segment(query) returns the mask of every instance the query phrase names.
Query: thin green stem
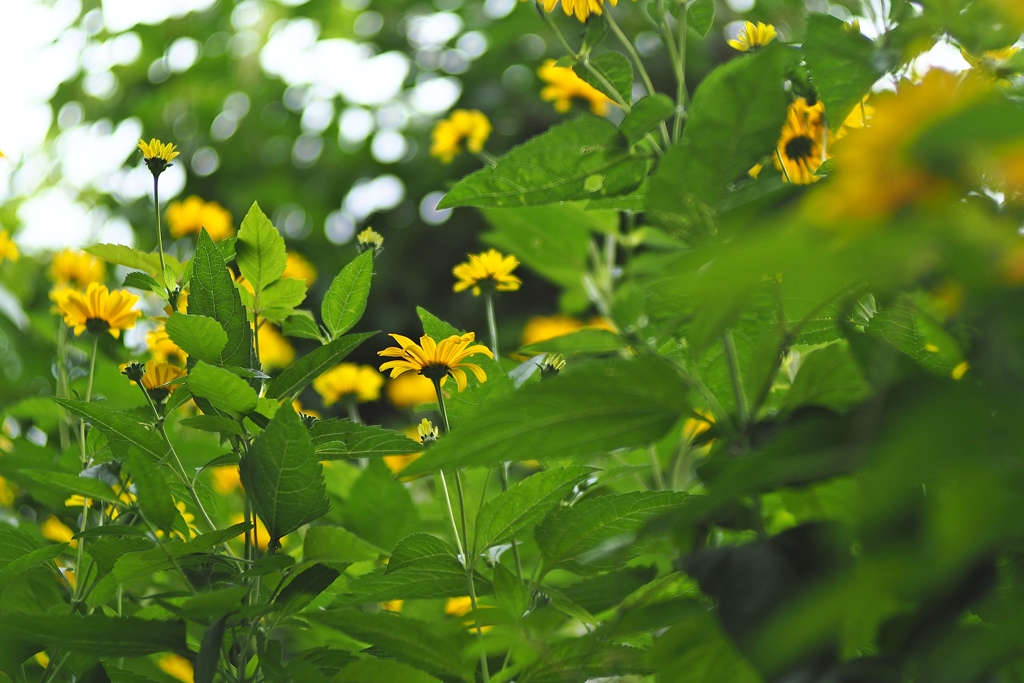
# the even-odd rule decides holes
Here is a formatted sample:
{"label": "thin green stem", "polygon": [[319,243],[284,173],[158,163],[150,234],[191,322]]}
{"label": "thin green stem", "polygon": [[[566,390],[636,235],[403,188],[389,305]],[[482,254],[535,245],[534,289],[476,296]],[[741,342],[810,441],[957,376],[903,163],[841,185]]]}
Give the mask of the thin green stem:
{"label": "thin green stem", "polygon": [[162,238],[162,230],[158,189],[158,181],[159,175],[154,174],[154,202],[156,218],[159,256],[161,269],[161,282],[167,289],[169,297],[171,292],[166,283],[166,268],[163,243]]}
{"label": "thin green stem", "polygon": [[673,140],[678,142],[682,129],[682,123],[688,98],[686,86],[686,63],[688,6],[683,6],[678,28],[679,44],[677,52],[677,90],[676,113],[673,126]]}
{"label": "thin green stem", "polygon": [[473,575],[474,571],[472,567],[468,567],[466,571],[468,587],[470,596],[471,604],[474,616],[474,625],[478,641],[481,646],[480,655],[480,661],[483,679],[485,683],[490,681],[489,669],[486,651],[482,648],[483,640],[483,635],[481,627],[479,623],[480,619],[478,611],[478,606]]}
{"label": "thin green stem", "polygon": [[658,458],[656,446],[652,445],[648,449],[648,454],[654,480],[656,490],[665,490],[665,484]]}
{"label": "thin green stem", "polygon": [[[654,95],[656,91],[638,53],[629,39],[624,33],[615,20],[610,9],[605,13],[609,25],[619,41],[627,52],[634,63],[640,76],[645,88],[649,95]],[[664,122],[660,122],[660,130],[666,150],[671,144],[671,140],[667,126]]]}
{"label": "thin green stem", "polygon": [[[83,568],[86,539],[83,537],[78,539],[77,557],[75,566],[76,582],[72,597],[72,609],[77,605],[85,582],[85,578]],[[93,344],[85,400],[87,404],[91,399],[95,369],[95,363],[98,347],[98,335],[93,335]],[[79,432],[80,454],[82,468],[85,469],[88,465],[88,458],[86,444],[86,425],[83,417],[80,421]],[[83,504],[79,533],[83,532],[87,529],[89,506],[89,499],[84,499]]]}
{"label": "thin green stem", "polygon": [[499,350],[498,335],[497,330],[493,291],[486,292],[486,308],[491,345],[490,345],[492,354],[495,360],[498,360]]}
{"label": "thin green stem", "polygon": [[[521,583],[524,583],[524,578],[522,570],[522,565],[516,537],[513,535],[510,539],[517,576]],[[505,462],[500,465],[500,478],[503,492],[507,492],[509,487],[508,480],[508,471],[509,463]]]}
{"label": "thin green stem", "polygon": [[[461,529],[463,541],[463,547],[468,549],[469,546],[466,504],[465,502],[464,491],[460,472],[457,467],[454,472],[456,488],[460,510]],[[474,557],[471,561],[468,557],[466,564],[467,568],[471,570],[475,564],[476,558]]]}
{"label": "thin green stem", "polygon": [[723,333],[723,344],[733,389],[740,429],[745,429],[748,424],[750,417],[738,361],[732,330],[727,328]]}
{"label": "thin green stem", "polygon": [[[61,398],[69,398],[70,396],[67,368],[68,327],[62,320],[59,325],[57,352],[57,395]],[[65,451],[70,443],[69,423],[62,419],[59,424],[59,434],[61,450]]]}
{"label": "thin green stem", "polygon": [[[442,491],[444,495],[448,517],[451,524],[459,555],[464,567],[469,567],[469,559],[463,547],[456,522],[446,479],[443,470],[439,468],[438,472],[439,478],[439,487]],[[443,394],[441,390],[439,379],[433,380],[433,382],[444,429],[446,436],[450,430]]]}
{"label": "thin green stem", "polygon": [[362,423],[361,417],[356,399],[349,399],[345,402],[349,420],[355,423]]}

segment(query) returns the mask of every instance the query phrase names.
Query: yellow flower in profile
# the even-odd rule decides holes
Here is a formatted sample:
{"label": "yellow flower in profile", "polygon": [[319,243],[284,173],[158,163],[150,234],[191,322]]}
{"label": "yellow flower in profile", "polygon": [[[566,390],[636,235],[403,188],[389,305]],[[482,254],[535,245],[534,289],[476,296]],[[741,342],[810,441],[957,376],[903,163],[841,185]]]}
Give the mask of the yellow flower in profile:
{"label": "yellow flower in profile", "polygon": [[71,528],[61,522],[57,517],[50,515],[40,526],[40,532],[46,538],[52,541],[60,543],[68,543],[72,547],[77,547],[78,541],[73,539],[74,533]]}
{"label": "yellow flower in profile", "polygon": [[10,237],[8,230],[0,230],[0,263],[8,260],[13,261],[17,261],[20,256],[20,252],[14,241]]}
{"label": "yellow flower in profile", "polygon": [[149,350],[155,360],[167,362],[172,359],[176,360],[180,364],[184,364],[187,359],[187,354],[171,340],[162,322],[159,327],[147,333],[146,342]]}
{"label": "yellow flower in profile", "polygon": [[295,351],[293,346],[275,327],[268,323],[263,323],[260,328],[258,334],[260,361],[264,369],[273,370],[288,367],[295,360]]}
{"label": "yellow flower in profile", "polygon": [[420,405],[436,401],[436,394],[432,382],[421,374],[405,373],[388,381],[385,389],[388,400],[397,408],[402,409],[414,408]]}
{"label": "yellow flower in profile", "polygon": [[153,137],[148,144],[144,140],[140,139],[137,145],[143,154],[146,165],[150,170],[154,177],[158,177],[171,163],[180,154],[173,143],[164,143]]}
{"label": "yellow flower in profile", "polygon": [[87,288],[89,284],[102,282],[105,276],[105,266],[101,260],[85,252],[71,249],[64,249],[53,256],[49,272],[51,278],[56,285],[61,287],[70,286],[82,289]]}
{"label": "yellow flower in profile", "polygon": [[420,423],[416,426],[416,432],[417,440],[423,444],[430,444],[437,441],[439,434],[438,427],[434,426],[427,418],[423,418]]}
{"label": "yellow flower in profile", "polygon": [[1012,75],[1012,70],[1008,68],[1008,61],[1019,52],[1020,47],[1011,46],[998,49],[984,51],[981,56],[974,55],[961,48],[961,53],[965,60],[975,69],[986,74],[1002,85],[1010,85],[1009,76]]}
{"label": "yellow flower in profile", "polygon": [[[153,359],[145,362],[143,374],[140,381],[142,385],[158,403],[167,395],[174,392],[177,387],[177,384],[167,385],[171,382],[186,375],[185,369],[165,362]],[[130,383],[136,384],[135,380]]]}
{"label": "yellow flower in profile", "polygon": [[[603,0],[561,0],[563,12],[568,16],[575,16],[580,22],[585,23],[592,14],[601,15],[603,12]],[[552,12],[560,0],[542,0],[542,3],[545,11]],[[617,0],[609,0],[614,7],[617,3]]]}
{"label": "yellow flower in profile", "polygon": [[285,269],[281,276],[281,279],[290,278],[304,281],[308,287],[312,286],[317,278],[317,272],[316,268],[310,261],[300,254],[293,252],[288,252]]}
{"label": "yellow flower in profile", "polygon": [[165,654],[160,657],[157,662],[157,666],[165,673],[175,679],[184,683],[194,683],[194,667],[190,660],[177,654]]}
{"label": "yellow flower in profile", "polygon": [[727,41],[729,46],[741,52],[750,52],[765,46],[777,37],[777,31],[773,25],[759,22],[756,25],[748,20],[744,25],[744,27],[735,39]]}
{"label": "yellow flower in profile", "polygon": [[432,145],[430,151],[431,155],[439,159],[444,163],[450,163],[462,150],[462,144],[465,140],[467,150],[475,154],[481,152],[492,131],[492,126],[487,116],[478,110],[457,109],[448,118],[438,122],[432,130]]}
{"label": "yellow flower in profile", "polygon": [[364,402],[377,401],[380,397],[380,392],[384,382],[384,378],[377,370],[370,366],[350,363],[342,363],[325,372],[312,381],[313,389],[322,397],[325,406],[329,406],[343,399]]}
{"label": "yellow flower in profile", "polygon": [[236,233],[232,223],[232,214],[226,209],[216,202],[207,202],[197,196],[191,196],[183,201],[175,201],[167,206],[166,216],[171,237],[178,238],[193,234],[198,235],[202,228],[206,229],[211,238],[215,242],[231,237]]}
{"label": "yellow flower in profile", "polygon": [[51,295],[64,317],[64,322],[73,329],[76,336],[87,330],[95,334],[108,332],[115,338],[119,338],[121,331],[134,327],[140,312],[132,308],[139,301],[139,297],[125,290],[108,291],[106,286],[92,282],[84,294],[67,288],[54,291]]}
{"label": "yellow flower in profile", "polygon": [[485,345],[473,344],[476,335],[471,332],[461,335],[454,335],[436,343],[428,334],[421,336],[419,345],[406,337],[396,334],[389,334],[401,346],[388,348],[378,352],[378,356],[398,358],[399,360],[385,362],[380,367],[381,371],[390,369],[392,379],[408,371],[414,371],[443,386],[449,374],[456,380],[458,391],[463,391],[468,384],[464,369],[470,369],[480,382],[486,381],[487,377],[483,369],[475,364],[461,362],[471,356],[481,354],[494,358],[491,352]]}
{"label": "yellow flower in profile", "polygon": [[499,291],[515,291],[520,288],[521,280],[517,277],[511,274],[519,264],[518,260],[512,255],[505,256],[493,248],[486,252],[468,255],[468,261],[453,267],[453,273],[458,279],[453,288],[456,293],[471,288],[474,295],[479,295],[483,289],[488,292]]}
{"label": "yellow flower in profile", "polygon": [[774,161],[775,167],[783,172],[783,180],[802,185],[812,184],[821,178],[814,174],[825,160],[823,144],[825,140],[826,130],[824,119],[824,104],[820,101],[810,106],[802,96],[791,103],[788,111],[787,118],[778,141]]}
{"label": "yellow flower in profile", "polygon": [[570,67],[558,67],[555,60],[549,59],[537,70],[538,76],[547,84],[540,92],[542,99],[553,102],[555,110],[560,113],[565,113],[569,111],[575,98],[581,99],[589,103],[592,113],[598,116],[606,115],[612,100],[577,75]]}
{"label": "yellow flower in profile", "polygon": [[375,254],[382,250],[384,241],[384,237],[371,227],[367,227],[357,235],[357,244],[360,248],[360,252],[371,247],[374,249]]}

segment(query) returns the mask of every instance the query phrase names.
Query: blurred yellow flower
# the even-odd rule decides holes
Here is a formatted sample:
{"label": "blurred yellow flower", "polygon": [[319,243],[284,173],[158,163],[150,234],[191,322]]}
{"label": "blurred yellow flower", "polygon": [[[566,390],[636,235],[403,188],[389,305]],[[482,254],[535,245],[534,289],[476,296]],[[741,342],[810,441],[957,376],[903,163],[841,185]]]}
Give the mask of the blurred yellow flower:
{"label": "blurred yellow flower", "polygon": [[282,274],[282,279],[286,278],[290,278],[304,281],[309,288],[317,280],[317,271],[314,265],[310,261],[300,254],[293,252],[288,252],[285,270]]}
{"label": "blurred yellow flower", "polygon": [[1009,76],[1013,74],[1006,63],[1020,51],[1020,47],[1011,46],[998,49],[985,51],[978,57],[961,48],[961,53],[965,60],[975,69],[989,76],[1002,85],[1010,85]]}
{"label": "blurred yellow flower", "polygon": [[[255,528],[253,532],[256,546],[261,550],[267,550],[270,538],[269,533],[261,519],[254,515],[252,518],[255,522]],[[244,516],[240,513],[231,516],[231,524],[237,524],[244,521]],[[281,542],[282,547],[287,545],[287,537],[282,537]],[[237,540],[244,541],[244,533],[237,536]]]}
{"label": "blurred yellow flower", "polygon": [[466,148],[473,153],[480,153],[492,130],[492,126],[487,116],[478,110],[457,109],[448,118],[438,122],[432,130],[432,145],[430,151],[431,155],[439,159],[444,163],[450,163],[462,150],[462,142],[466,141]]}
{"label": "blurred yellow flower", "polygon": [[453,273],[458,280],[452,289],[457,293],[471,288],[474,295],[479,295],[483,289],[489,291],[515,291],[519,289],[522,281],[511,273],[519,266],[518,260],[512,255],[505,256],[493,248],[486,252],[468,255],[468,261],[457,265],[453,269]]}
{"label": "blurred yellow flower", "polygon": [[4,478],[0,476],[0,507],[8,507],[12,506],[16,498],[17,493],[17,489]]}
{"label": "blurred yellow flower", "polygon": [[0,230],[0,263],[7,260],[16,261],[20,258],[20,252],[16,244],[11,239],[9,232],[6,230]]}
{"label": "blurred yellow flower", "polygon": [[824,146],[826,131],[824,116],[824,104],[820,101],[810,106],[802,96],[791,103],[787,114],[787,118],[778,141],[774,161],[775,168],[783,172],[783,180],[796,184],[805,185],[813,183],[821,178],[814,174],[824,161]]}
{"label": "blurred yellow flower", "polygon": [[381,607],[383,610],[398,613],[402,611],[404,600],[398,599],[381,602]]}
{"label": "blurred yellow flower", "polygon": [[388,400],[397,408],[402,409],[414,408],[420,405],[436,401],[436,394],[432,382],[422,375],[411,373],[406,373],[388,381],[385,389]]}
{"label": "blurred yellow flower", "polygon": [[50,515],[40,526],[40,533],[46,538],[52,541],[60,543],[68,543],[72,547],[77,547],[78,541],[73,539],[74,531],[69,527],[61,522],[57,517]]}
{"label": "blurred yellow flower", "polygon": [[569,111],[572,105],[572,101],[577,98],[584,100],[589,103],[592,113],[598,116],[606,115],[612,100],[578,76],[571,68],[557,66],[555,60],[549,59],[537,71],[539,77],[547,84],[540,92],[542,99],[553,102],[555,110],[560,113],[565,113]]}
{"label": "blurred yellow flower", "polygon": [[777,37],[777,31],[773,25],[759,22],[755,25],[754,23],[747,21],[741,31],[735,39],[727,41],[729,46],[741,52],[747,52],[755,50],[768,45],[771,41]]}
{"label": "blurred yellow flower", "polygon": [[92,282],[84,294],[67,288],[55,290],[50,294],[64,317],[64,322],[73,329],[76,336],[87,330],[95,334],[108,332],[115,338],[119,338],[121,331],[134,327],[140,312],[132,308],[139,301],[139,297],[125,290],[109,291],[106,286]]}
{"label": "blurred yellow flower", "polygon": [[969,364],[967,361],[963,361],[951,370],[951,375],[952,379],[957,380],[962,379],[969,369]]}
{"label": "blurred yellow flower", "polygon": [[39,666],[45,669],[49,664],[50,658],[44,650],[35,654],[33,658]]}
{"label": "blurred yellow flower", "polygon": [[56,285],[61,287],[68,286],[84,289],[91,283],[101,283],[105,276],[105,266],[101,260],[85,252],[71,249],[65,249],[55,254],[52,259],[49,272],[51,278]]}
{"label": "blurred yellow flower", "polygon": [[172,202],[166,209],[166,216],[170,233],[175,239],[192,234],[198,234],[202,228],[206,229],[212,240],[216,242],[234,235],[235,230],[232,224],[232,214],[216,202],[207,202],[197,196],[191,196],[183,201]]}
{"label": "blurred yellow flower", "polygon": [[263,323],[260,328],[258,334],[260,361],[264,369],[270,370],[288,367],[295,360],[295,350],[289,341],[275,327],[268,323]]}
{"label": "blurred yellow flower", "polygon": [[535,316],[529,320],[522,331],[521,344],[523,346],[560,337],[579,330],[584,326],[584,322],[571,317],[559,315],[551,316]]}
{"label": "blurred yellow flower", "polygon": [[[142,386],[152,395],[156,392],[161,391],[171,393],[176,389],[178,385],[163,386],[176,379],[186,376],[186,369],[164,362],[153,359],[144,363],[144,373],[141,379]],[[130,380],[133,385],[137,383]],[[154,400],[158,399],[154,395]]]}
{"label": "blurred yellow flower", "polygon": [[445,608],[445,614],[451,616],[463,616],[472,611],[472,601],[469,595],[468,596],[452,597],[448,599]]}
{"label": "blurred yellow flower", "polygon": [[211,469],[212,482],[214,490],[223,495],[227,495],[241,488],[239,470],[237,466],[233,466],[218,467]]}
{"label": "blurred yellow flower", "polygon": [[[301,416],[303,415],[319,419],[323,419],[320,413],[314,410],[304,408],[300,401],[297,399],[292,402],[292,406],[295,412]],[[328,460],[325,464],[329,464]]]}
{"label": "blurred yellow flower", "polygon": [[322,397],[325,406],[329,406],[343,399],[353,399],[359,402],[377,401],[380,397],[380,392],[384,382],[384,377],[374,367],[349,363],[342,363],[325,372],[312,381],[313,389]]}
{"label": "blurred yellow flower", "polygon": [[[575,16],[580,22],[585,23],[592,14],[601,15],[603,11],[604,0],[561,0],[563,12],[568,16]],[[560,0],[542,0],[542,3],[545,11],[552,12]],[[617,3],[617,0],[609,0],[614,7]]]}
{"label": "blurred yellow flower", "polygon": [[381,371],[390,369],[392,379],[408,371],[415,371],[433,381],[438,381],[442,387],[450,374],[456,381],[459,392],[463,391],[467,385],[467,381],[464,369],[471,370],[480,382],[487,381],[486,372],[476,364],[461,362],[471,356],[481,354],[494,358],[488,347],[474,343],[476,334],[470,332],[462,335],[454,335],[436,343],[428,334],[421,336],[419,345],[403,335],[389,334],[393,339],[399,343],[400,347],[390,347],[378,352],[378,356],[398,358],[399,360],[385,362],[380,367]]}
{"label": "blurred yellow flower", "polygon": [[160,657],[157,662],[158,667],[165,673],[183,683],[194,683],[194,669],[191,661],[184,657],[174,654],[165,654]]}
{"label": "blurred yellow flower", "polygon": [[168,361],[173,359],[182,364],[187,360],[187,354],[174,343],[170,338],[162,322],[160,326],[147,334],[146,340],[147,346],[156,361]]}

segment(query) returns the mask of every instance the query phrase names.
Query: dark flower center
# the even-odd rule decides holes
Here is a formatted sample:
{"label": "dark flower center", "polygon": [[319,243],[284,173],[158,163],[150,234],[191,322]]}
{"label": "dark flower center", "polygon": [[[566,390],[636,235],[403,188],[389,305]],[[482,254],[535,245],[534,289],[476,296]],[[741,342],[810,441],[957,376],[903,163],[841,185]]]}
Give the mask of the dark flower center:
{"label": "dark flower center", "polygon": [[93,334],[101,334],[108,331],[111,328],[107,321],[99,318],[88,318],[86,321],[86,329]]}
{"label": "dark flower center", "polygon": [[793,138],[786,143],[784,150],[787,157],[794,160],[804,160],[810,157],[813,146],[813,140],[806,136],[799,136]]}
{"label": "dark flower center", "polygon": [[447,365],[441,364],[433,364],[425,366],[420,370],[420,374],[432,381],[439,381],[449,373],[450,369]]}

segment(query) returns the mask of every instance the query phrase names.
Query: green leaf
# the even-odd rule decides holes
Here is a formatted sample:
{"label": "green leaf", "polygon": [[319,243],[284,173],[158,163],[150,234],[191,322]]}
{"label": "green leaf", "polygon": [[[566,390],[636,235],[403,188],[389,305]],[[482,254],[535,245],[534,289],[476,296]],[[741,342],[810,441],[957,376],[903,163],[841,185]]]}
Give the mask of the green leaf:
{"label": "green leaf", "polygon": [[588,476],[592,470],[588,467],[574,466],[540,472],[525,479],[489,501],[480,509],[475,527],[476,535],[474,548],[482,552],[491,546],[528,531],[536,524],[556,505],[570,493],[577,484]]}
{"label": "green leaf", "polygon": [[601,14],[591,14],[587,18],[580,52],[584,54],[589,54],[594,47],[602,41],[607,31],[607,18]]}
{"label": "green leaf", "polygon": [[291,309],[301,304],[306,297],[307,287],[305,281],[292,278],[281,278],[272,283],[263,290],[260,297],[260,304],[261,310],[274,309]]}
{"label": "green leaf", "polygon": [[376,560],[383,552],[364,541],[342,527],[313,526],[306,531],[303,541],[303,560],[307,562],[314,561],[337,565],[342,564],[346,566],[357,562],[372,561]]}
{"label": "green leaf", "polygon": [[340,576],[340,572],[333,568],[317,563],[295,576],[280,592],[274,602],[282,608],[285,614],[293,614],[300,611],[307,606],[319,595],[329,587]]}
{"label": "green leaf", "polygon": [[191,314],[212,318],[219,323],[228,336],[228,343],[221,352],[221,364],[245,368],[255,368],[256,364],[251,327],[229,271],[225,265],[221,253],[206,231],[202,230],[198,238],[195,255],[192,261],[194,265],[189,294],[189,310]]}
{"label": "green leaf", "polygon": [[706,37],[714,23],[715,15],[715,0],[694,0],[687,9],[687,28],[692,29],[702,37]]}
{"label": "green leaf", "polygon": [[584,457],[619,448],[645,446],[661,438],[686,410],[686,387],[672,368],[655,359],[641,358],[633,361],[615,360],[571,368],[553,380],[525,386],[514,394],[496,399],[482,407],[468,423],[457,427],[423,456],[409,465],[403,474],[427,472],[442,467],[486,466],[503,462],[535,459]]}
{"label": "green leaf", "polygon": [[323,460],[354,458],[381,457],[387,455],[401,455],[423,451],[422,445],[401,433],[366,424],[356,423],[346,419],[328,419],[316,422],[310,430],[310,434],[314,448],[318,457]]}
{"label": "green leaf", "polygon": [[[419,515],[408,490],[393,475],[381,459],[375,459],[370,461],[353,485],[351,492],[341,511],[347,528],[380,548],[390,549],[402,538],[416,529],[419,521]],[[386,519],[387,524],[380,522]]]}
{"label": "green leaf", "polygon": [[220,323],[212,318],[200,315],[188,315],[174,312],[166,321],[166,330],[172,341],[189,355],[197,359],[209,363],[218,363],[222,352],[228,341],[227,335]]}
{"label": "green leaf", "polygon": [[258,397],[248,382],[227,369],[199,361],[190,371],[187,378],[187,385],[194,396],[206,399],[217,408],[238,416],[243,416],[255,410]]}
{"label": "green leaf", "polygon": [[578,76],[614,101],[618,102],[620,98],[628,105],[632,102],[632,89],[634,77],[632,64],[626,56],[616,51],[609,51],[596,56],[589,60],[589,64],[600,77],[581,63],[574,64],[572,68]]}
{"label": "green leaf", "polygon": [[257,296],[272,283],[279,279],[285,270],[287,258],[284,239],[254,201],[242,222],[235,247],[237,264],[242,275],[252,286]]}
{"label": "green leaf", "polygon": [[101,501],[114,503],[119,501],[112,488],[107,484],[97,479],[84,477],[64,472],[38,469],[18,469],[20,474],[44,486],[57,490],[63,495],[76,494]]}
{"label": "green leaf", "polygon": [[423,532],[417,532],[402,538],[395,547],[384,573],[389,573],[413,567],[431,565],[450,566],[454,563],[458,565],[459,561],[450,545],[439,538]]}
{"label": "green leaf", "polygon": [[227,617],[225,616],[218,619],[209,626],[204,634],[194,668],[194,683],[213,683],[220,657]]}
{"label": "green leaf", "polygon": [[5,614],[0,623],[0,664],[5,660],[3,656],[22,643],[37,646],[36,651],[51,647],[57,647],[78,654],[104,658],[137,657],[160,652],[187,652],[184,621],[161,621],[103,616],[96,614],[86,616],[72,615],[47,615]]}
{"label": "green leaf", "polygon": [[648,520],[682,506],[688,498],[686,493],[671,491],[643,491],[621,494],[614,494],[584,499],[571,507],[554,509],[535,530],[535,537],[542,553],[546,570],[563,567],[580,572],[612,562],[616,564],[621,562],[621,553],[616,551],[614,557],[606,557],[615,551],[636,549],[635,535]]}
{"label": "green leaf", "polygon": [[54,401],[74,413],[86,419],[106,436],[112,449],[121,456],[130,447],[134,447],[154,461],[163,461],[168,452],[168,447],[160,436],[125,414],[116,412],[98,404],[70,399],[53,398]]}
{"label": "green leaf", "polygon": [[129,449],[126,461],[133,480],[138,490],[138,505],[144,517],[158,529],[171,530],[179,515],[171,495],[164,470],[151,460]]}
{"label": "green leaf", "polygon": [[857,405],[871,393],[871,389],[845,341],[839,341],[809,352],[802,360],[798,373],[785,399],[786,408],[790,410],[803,405],[817,405],[843,411]]}
{"label": "green leaf", "polygon": [[448,337],[461,335],[460,331],[448,323],[435,316],[425,309],[418,306],[416,310],[424,330],[424,334],[431,337],[436,341],[448,338]]}
{"label": "green leaf", "polygon": [[714,614],[701,605],[694,603],[686,612],[685,618],[656,640],[651,653],[651,661],[659,669],[658,680],[667,683],[762,683],[764,680],[754,667],[737,651],[736,647],[722,629]]}
{"label": "green leaf", "polygon": [[280,399],[296,395],[315,378],[340,361],[364,341],[379,332],[368,332],[342,336],[302,357],[286,369],[270,383],[265,394],[269,398]]}
{"label": "green leaf", "polygon": [[123,286],[138,289],[145,291],[151,291],[162,295],[166,293],[164,287],[151,276],[140,271],[133,271],[126,274]]}
{"label": "green leaf", "polygon": [[317,460],[308,432],[295,412],[287,407],[279,410],[240,461],[240,476],[248,498],[267,528],[273,546],[278,544],[280,538],[328,512],[330,505],[326,495],[322,467]]}
{"label": "green leaf", "polygon": [[[158,253],[142,252],[123,245],[113,244],[97,244],[85,249],[86,252],[105,261],[147,273],[158,281],[163,279],[160,267],[160,258]],[[172,256],[165,253],[165,264],[178,275],[182,272],[182,265]]]}
{"label": "green leaf", "polygon": [[445,635],[437,623],[429,623],[385,613],[369,613],[356,610],[340,610],[319,612],[308,615],[308,619],[339,630],[360,641],[372,644],[383,653],[404,663],[444,676],[450,676],[467,681],[472,680],[472,668],[462,660],[460,652],[469,639],[466,633]]}
{"label": "green leaf", "polygon": [[844,21],[827,14],[811,13],[808,17],[806,35],[802,50],[814,86],[818,96],[825,105],[825,112],[830,127],[834,132],[840,128],[851,111],[870,91],[872,85],[884,75],[884,70],[879,70],[875,44],[858,30],[850,28]]}
{"label": "green leaf", "polygon": [[666,96],[661,94],[654,95],[645,97],[636,102],[632,109],[619,126],[619,130],[626,138],[630,146],[642,140],[649,133],[657,128],[660,123],[674,114],[676,108],[674,102]]}
{"label": "green leaf", "polygon": [[214,415],[199,415],[182,419],[178,424],[194,429],[210,432],[239,436],[243,435],[243,430],[241,426],[237,421],[230,418]]}
{"label": "green leaf", "polygon": [[400,681],[404,683],[441,683],[441,681],[433,676],[407,665],[389,660],[368,658],[354,661],[343,669],[337,677],[333,680],[337,683],[379,683],[383,681]]}
{"label": "green leaf", "polygon": [[726,194],[729,183],[742,176],[775,146],[785,119],[789,97],[783,86],[787,71],[795,56],[791,48],[774,43],[755,53],[732,60],[712,71],[699,86],[694,96],[682,140],[662,157],[651,181],[647,207],[652,217],[667,227],[686,227],[685,218],[692,210],[688,205],[693,199],[712,207]]}
{"label": "green leaf", "polygon": [[574,354],[603,354],[616,352],[628,346],[618,335],[607,330],[599,329],[583,329],[565,335],[548,340],[531,344],[520,350],[525,353],[535,353],[544,352],[559,353],[567,355]]}
{"label": "green leaf", "polygon": [[364,313],[370,288],[373,271],[373,250],[367,250],[358,256],[341,270],[335,278],[323,299],[321,313],[325,325],[333,338],[345,333],[357,323]]}
{"label": "green leaf", "polygon": [[445,383],[443,390],[448,416],[452,425],[461,425],[471,418],[484,405],[500,397],[512,394],[515,388],[512,380],[496,361],[481,355],[470,358],[469,362],[479,365],[487,375],[487,381],[480,383],[473,374],[468,373],[466,390],[459,392],[454,381],[450,379]]}
{"label": "green leaf", "polygon": [[65,542],[36,549],[21,556],[7,564],[0,572],[0,597],[12,582],[28,570],[51,561],[63,553],[69,547]]}
{"label": "green leaf", "polygon": [[181,605],[177,612],[178,616],[192,620],[207,620],[234,613],[241,608],[249,590],[246,586],[232,586],[227,588],[201,593],[190,598]]}
{"label": "green leaf", "polygon": [[282,328],[282,333],[287,336],[311,339],[322,341],[320,330],[311,312],[300,310],[289,316],[285,319]]}
{"label": "green leaf", "polygon": [[495,600],[501,608],[505,610],[510,616],[517,620],[523,617],[531,606],[532,596],[530,592],[514,573],[499,563],[495,565],[493,574],[494,578],[494,590]]}
{"label": "green leaf", "polygon": [[516,147],[493,163],[459,181],[439,203],[437,209],[465,206],[498,207],[525,206],[600,197],[626,193],[638,186],[647,174],[649,159],[631,155],[626,141],[612,123],[602,118],[582,116],[556,126]]}

